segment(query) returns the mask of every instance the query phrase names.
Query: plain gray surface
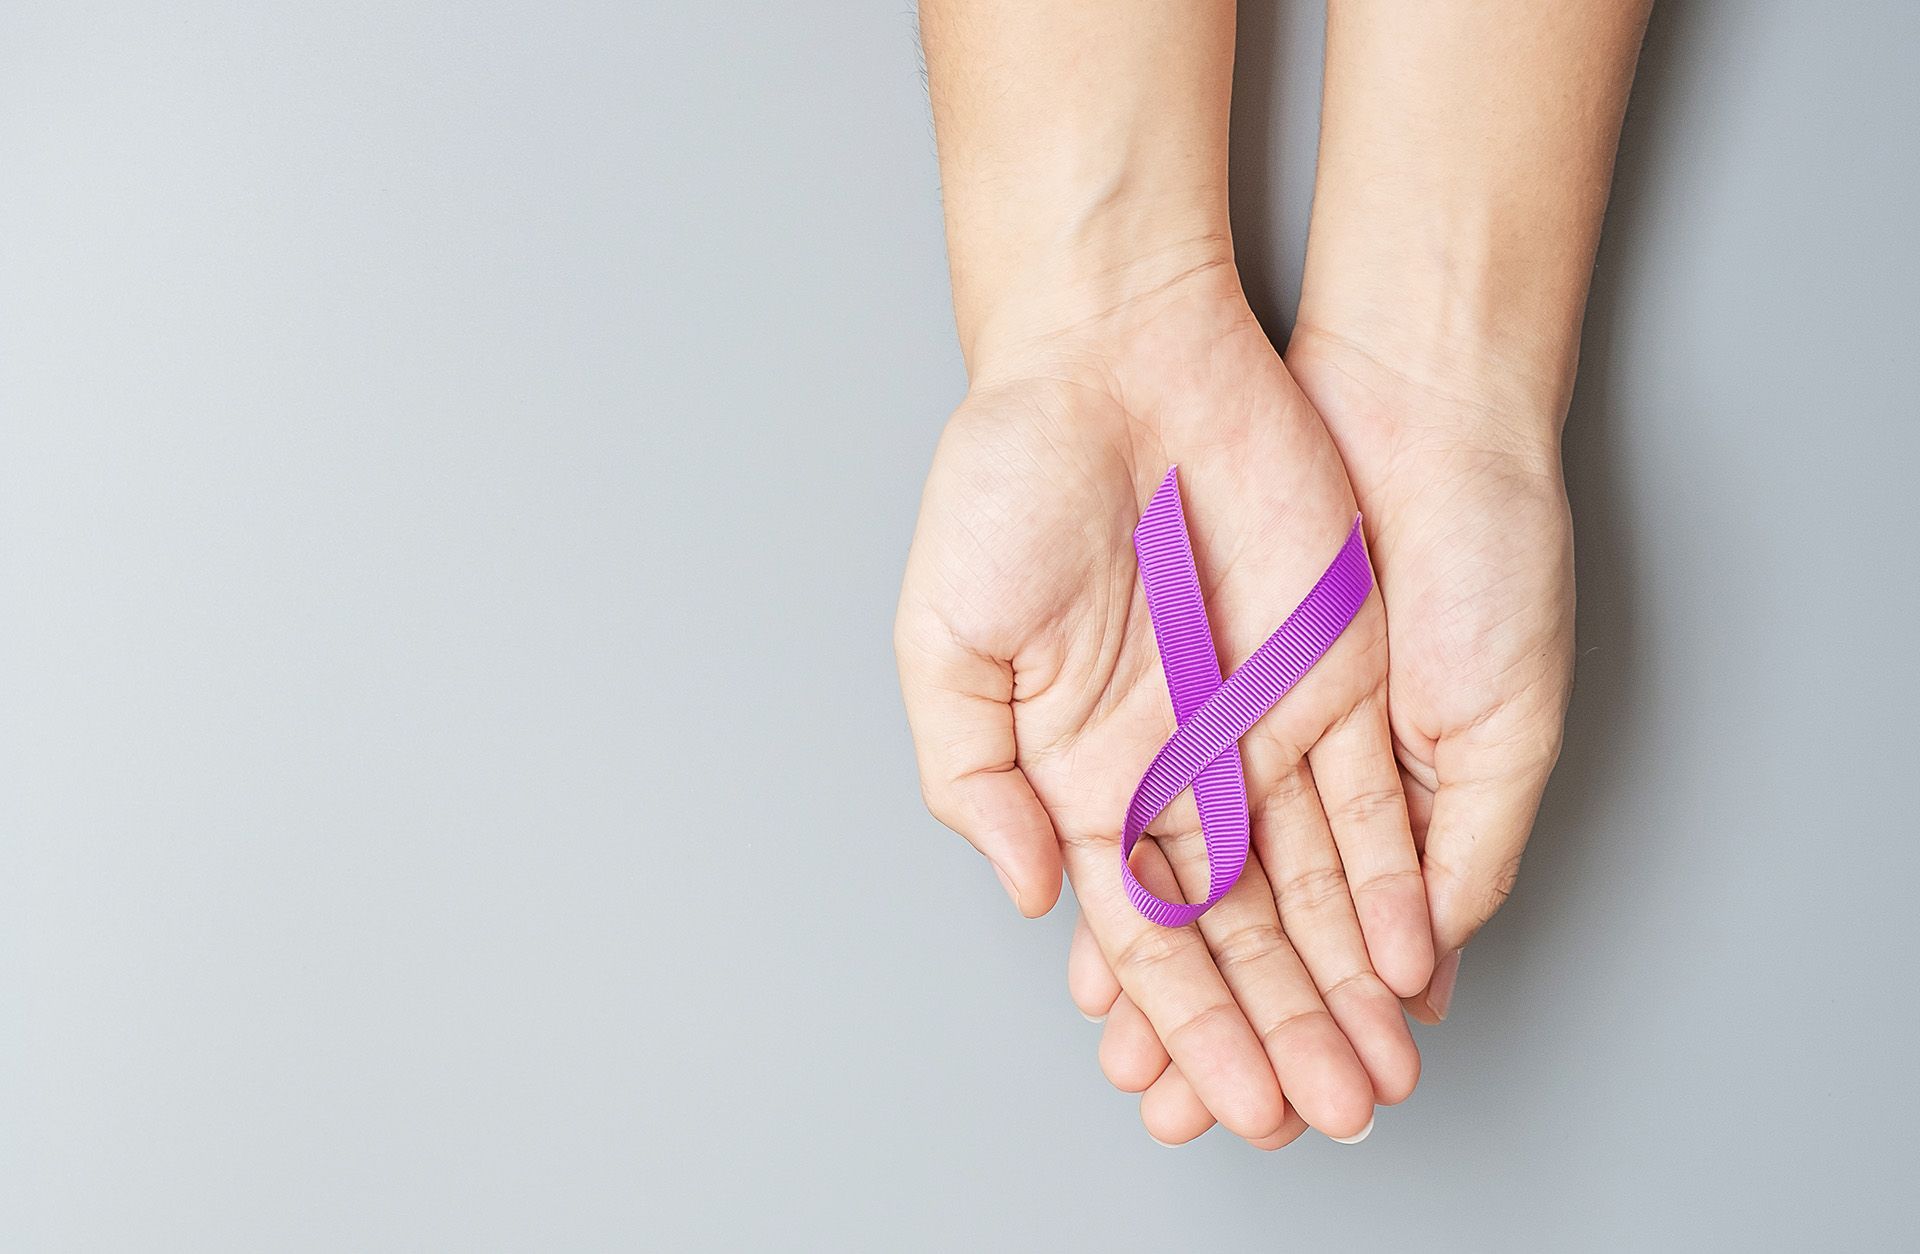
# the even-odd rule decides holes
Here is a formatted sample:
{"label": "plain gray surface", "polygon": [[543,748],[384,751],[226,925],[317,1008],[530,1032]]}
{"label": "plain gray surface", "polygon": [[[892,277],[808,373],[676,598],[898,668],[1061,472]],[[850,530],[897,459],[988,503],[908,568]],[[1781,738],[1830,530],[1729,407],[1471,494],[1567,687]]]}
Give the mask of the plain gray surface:
{"label": "plain gray surface", "polygon": [[[1915,633],[1920,616],[1917,5],[1665,4],[1656,19],[1626,137],[1569,439],[1581,578],[1579,687],[1568,742],[1517,897],[1465,963],[1453,1023],[1422,1034],[1424,1085],[1354,1149],[1314,1138],[1264,1157],[1217,1133],[1178,1153],[1156,1147],[1103,1079],[1062,980],[1069,915],[1018,922],[983,863],[921,813],[889,653],[890,613],[925,462],[964,381],[951,333],[931,142],[908,5],[9,3],[0,13],[0,1246],[10,1250],[848,1248],[1600,1248],[1911,1248],[1916,1167]],[[1296,293],[1313,154],[1320,19],[1301,4],[1245,13],[1234,151],[1237,228],[1251,291],[1278,331]]]}

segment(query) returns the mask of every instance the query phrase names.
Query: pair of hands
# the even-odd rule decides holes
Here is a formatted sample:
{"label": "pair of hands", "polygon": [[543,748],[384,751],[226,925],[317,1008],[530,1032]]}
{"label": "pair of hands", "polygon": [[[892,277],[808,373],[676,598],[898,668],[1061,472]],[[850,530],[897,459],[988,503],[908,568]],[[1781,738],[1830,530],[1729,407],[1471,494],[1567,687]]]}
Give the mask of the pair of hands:
{"label": "pair of hands", "polygon": [[[1056,902],[1063,868],[1082,908],[1069,962],[1069,989],[1083,1013],[1104,1020],[1100,1064],[1117,1087],[1142,1094],[1141,1118],[1156,1140],[1181,1144],[1219,1123],[1261,1148],[1280,1148],[1310,1126],[1340,1140],[1365,1135],[1376,1105],[1403,1101],[1420,1075],[1406,1012],[1430,1024],[1446,1015],[1462,946],[1505,899],[1558,746],[1572,669],[1572,543],[1555,439],[1536,423],[1503,424],[1497,403],[1398,371],[1339,337],[1300,327],[1284,363],[1249,310],[1229,261],[1142,291],[1067,327],[996,345],[945,431],[929,477],[899,608],[895,645],[928,808],[986,855],[1022,913],[1038,917]],[[1191,535],[1224,671],[1236,668],[1302,598],[1362,510],[1378,589],[1326,657],[1242,742],[1254,848],[1239,884],[1193,928],[1162,929],[1134,913],[1117,869],[1119,818],[1142,769],[1174,726],[1130,540],[1144,502],[1172,464],[1179,464]],[[1189,794],[1154,823],[1134,862],[1143,882],[1164,898],[1205,896],[1207,859]]]}

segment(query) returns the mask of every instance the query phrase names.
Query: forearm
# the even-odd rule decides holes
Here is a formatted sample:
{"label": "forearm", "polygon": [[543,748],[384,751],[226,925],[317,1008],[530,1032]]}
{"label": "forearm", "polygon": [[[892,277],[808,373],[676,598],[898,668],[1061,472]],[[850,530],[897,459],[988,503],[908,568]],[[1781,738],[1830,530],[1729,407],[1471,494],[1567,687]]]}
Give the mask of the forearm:
{"label": "forearm", "polygon": [[1492,403],[1557,429],[1571,393],[1581,324],[1625,103],[1651,0],[1433,0],[1413,6],[1390,0],[1330,0],[1319,168],[1296,337],[1328,339],[1420,380],[1481,389]]}
{"label": "forearm", "polygon": [[938,145],[957,324],[969,363],[997,343],[1056,331],[1099,316],[1119,302],[1193,272],[1232,264],[1227,222],[1226,157],[1234,30],[1233,0],[921,0],[920,19]]}

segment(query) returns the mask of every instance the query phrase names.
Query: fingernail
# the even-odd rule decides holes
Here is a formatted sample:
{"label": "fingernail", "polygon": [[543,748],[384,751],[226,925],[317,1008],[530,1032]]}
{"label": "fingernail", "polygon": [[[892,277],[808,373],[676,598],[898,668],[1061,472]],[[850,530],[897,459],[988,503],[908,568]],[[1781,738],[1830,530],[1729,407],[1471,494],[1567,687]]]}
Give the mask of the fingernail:
{"label": "fingernail", "polygon": [[1013,882],[1006,872],[999,867],[997,863],[990,863],[993,867],[995,873],[1007,894],[1018,909],[1021,905],[1020,896]]}
{"label": "fingernail", "polygon": [[1107,1017],[1106,1015],[1101,1015],[1097,1016],[1088,1014],[1081,1010],[1081,1015],[1088,1023],[1099,1024],[1104,1023]]}
{"label": "fingernail", "polygon": [[1438,963],[1428,989],[1427,1004],[1437,1018],[1445,1019],[1454,993],[1462,951],[1456,950]]}
{"label": "fingernail", "polygon": [[1375,1119],[1370,1117],[1366,1125],[1356,1134],[1351,1137],[1345,1138],[1329,1138],[1337,1143],[1349,1145],[1357,1144],[1367,1139],[1375,1125]]}
{"label": "fingernail", "polygon": [[1162,1140],[1149,1132],[1148,1135],[1156,1144],[1168,1149],[1177,1149],[1181,1148],[1181,1144]]}

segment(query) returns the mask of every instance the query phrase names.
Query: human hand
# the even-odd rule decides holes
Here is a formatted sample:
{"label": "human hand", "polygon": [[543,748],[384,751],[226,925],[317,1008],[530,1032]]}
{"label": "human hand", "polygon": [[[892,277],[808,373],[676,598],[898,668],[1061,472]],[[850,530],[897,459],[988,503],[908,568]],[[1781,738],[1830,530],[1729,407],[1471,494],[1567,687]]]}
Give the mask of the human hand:
{"label": "human hand", "polygon": [[1576,377],[1582,321],[1621,123],[1651,0],[1581,5],[1434,3],[1411,25],[1395,5],[1342,0],[1329,4],[1320,140],[1301,296],[1286,360],[1331,429],[1365,511],[1391,632],[1390,710],[1425,868],[1439,960],[1432,986],[1409,1008],[1430,1021],[1447,1013],[1463,944],[1506,898],[1558,747],[1572,676],[1573,600],[1571,528],[1559,461],[1559,436]]}
{"label": "human hand", "polygon": [[[1340,1004],[1382,979],[1429,1019],[1445,1012],[1463,942],[1504,896],[1559,738],[1570,668],[1571,578],[1566,513],[1553,452],[1577,353],[1579,322],[1645,0],[1535,12],[1522,6],[1443,5],[1414,32],[1385,5],[1330,6],[1320,155],[1295,351],[1306,393],[1277,361],[1230,278],[1225,141],[1234,45],[1232,4],[1022,5],[993,0],[920,0],[959,330],[975,389],[948,429],[929,487],[899,619],[902,671],[930,804],[990,855],[1029,914],[1048,909],[1059,889],[1056,831],[1090,925],[1074,966],[1076,997],[1113,1009],[1102,1059],[1153,1071],[1161,1037],[1174,1046],[1142,1113],[1175,1111],[1203,1131],[1213,1109],[1237,1132],[1268,1123],[1272,1089],[1234,1086],[1251,1028],[1217,999],[1259,985],[1235,951],[1233,894],[1194,932],[1162,936],[1122,909],[1110,865],[1118,802],[1168,725],[1126,536],[1167,463],[1181,462],[1223,659],[1236,664],[1304,590],[1303,580],[1345,522],[1345,476],[1309,403],[1322,403],[1366,505],[1383,596],[1395,609],[1391,733],[1379,713],[1380,601],[1375,597],[1315,672],[1241,745],[1254,803],[1255,866],[1277,884],[1286,922],[1270,938],[1297,956],[1371,1069],[1376,1059]],[[1199,887],[1194,810],[1186,801],[1159,822],[1172,866],[1143,849],[1136,869],[1157,893],[1159,870]],[[1414,884],[1400,838],[1404,777],[1426,845],[1427,881]],[[1374,970],[1328,984],[1332,916]],[[1517,388],[1456,387],[1462,348]],[[1209,1051],[1168,1032],[1171,1023],[1226,1050],[1222,1072],[1196,1070]],[[1367,745],[1397,740],[1402,771],[1382,772]],[[1432,932],[1410,934],[1430,895]],[[1198,975],[1181,999],[1175,968]]]}
{"label": "human hand", "polygon": [[1311,328],[1297,329],[1286,360],[1327,422],[1365,509],[1390,633],[1389,708],[1415,836],[1420,841],[1438,958],[1433,984],[1408,1007],[1422,1021],[1437,1022],[1448,1012],[1463,946],[1504,902],[1512,889],[1545,785],[1559,752],[1573,675],[1574,601],[1572,533],[1559,450],[1559,416],[1465,373],[1450,380],[1391,369],[1351,342]]}
{"label": "human hand", "polygon": [[[1548,774],[1558,756],[1573,667],[1573,584],[1571,528],[1559,460],[1557,423],[1479,377],[1440,378],[1390,369],[1361,347],[1315,328],[1300,327],[1287,354],[1288,366],[1331,430],[1366,514],[1376,573],[1389,612],[1389,709],[1414,832],[1421,845],[1438,960],[1432,985],[1407,1006],[1422,1021],[1438,1022],[1448,1010],[1463,947],[1511,892]],[[1082,952],[1074,961],[1076,1002],[1099,1005],[1109,978]],[[1136,1039],[1139,1025],[1124,1016],[1125,1052],[1152,1051]]]}
{"label": "human hand", "polygon": [[[1150,1091],[1142,1109],[1152,1131],[1179,1130],[1158,1115],[1198,1103],[1255,1143],[1284,1144],[1305,1123],[1342,1138],[1362,1131],[1376,1101],[1399,1101],[1417,1080],[1418,1060],[1396,998],[1427,986],[1432,939],[1386,723],[1386,626],[1375,596],[1317,666],[1243,741],[1255,854],[1239,885],[1192,929],[1164,929],[1141,919],[1124,896],[1117,868],[1119,816],[1146,762],[1173,726],[1130,541],[1141,508],[1171,463],[1180,465],[1193,544],[1226,671],[1244,659],[1304,596],[1350,527],[1354,501],[1330,439],[1247,309],[1230,266],[1205,266],[1052,333],[973,361],[973,390],[950,422],[935,459],[905,580],[895,641],[929,809],[988,856],[1025,914],[1045,913],[1057,896],[1063,859],[1101,957],[1166,1052],[1113,1060],[1116,1082]],[[1165,856],[1144,848],[1135,870],[1160,896],[1205,893],[1205,854],[1193,802],[1185,795],[1150,829]]]}

